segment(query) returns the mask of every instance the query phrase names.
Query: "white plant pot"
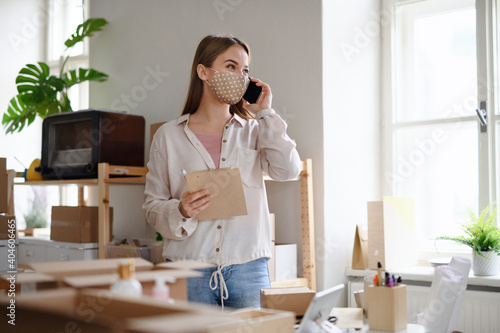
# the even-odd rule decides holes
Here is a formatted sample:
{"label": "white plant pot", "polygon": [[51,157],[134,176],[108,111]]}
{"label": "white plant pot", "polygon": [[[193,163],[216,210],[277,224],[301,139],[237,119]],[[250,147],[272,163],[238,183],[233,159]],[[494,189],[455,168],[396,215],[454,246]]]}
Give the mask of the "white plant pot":
{"label": "white plant pot", "polygon": [[497,275],[499,272],[500,263],[500,259],[496,252],[482,252],[483,255],[490,259],[489,260],[484,258],[480,256],[475,252],[473,252],[473,271],[475,275],[490,276]]}

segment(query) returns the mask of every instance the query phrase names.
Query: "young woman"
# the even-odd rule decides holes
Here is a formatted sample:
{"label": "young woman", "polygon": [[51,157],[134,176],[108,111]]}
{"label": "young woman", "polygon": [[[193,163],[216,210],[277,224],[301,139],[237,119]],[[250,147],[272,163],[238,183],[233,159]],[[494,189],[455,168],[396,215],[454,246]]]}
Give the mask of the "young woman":
{"label": "young woman", "polygon": [[[286,124],[271,107],[272,95],[269,85],[255,78],[250,79],[263,89],[256,103],[251,104],[241,99],[249,82],[249,47],[240,40],[231,36],[207,36],[200,42],[194,57],[188,94],[182,115],[159,128],[154,137],[151,147],[145,193],[147,198],[143,206],[148,220],[165,239],[163,256],[167,261],[194,260],[214,264],[214,268],[202,270],[204,277],[188,279],[188,300],[198,302],[223,305],[236,308],[260,306],[260,289],[270,287],[267,261],[271,256],[269,214],[263,172],[275,180],[287,180],[298,176],[301,169],[301,162],[294,143],[286,134]],[[219,168],[240,168],[243,183],[248,215],[221,219],[198,221],[196,216],[211,204],[211,194],[206,190],[190,193],[180,170],[191,172]]]}

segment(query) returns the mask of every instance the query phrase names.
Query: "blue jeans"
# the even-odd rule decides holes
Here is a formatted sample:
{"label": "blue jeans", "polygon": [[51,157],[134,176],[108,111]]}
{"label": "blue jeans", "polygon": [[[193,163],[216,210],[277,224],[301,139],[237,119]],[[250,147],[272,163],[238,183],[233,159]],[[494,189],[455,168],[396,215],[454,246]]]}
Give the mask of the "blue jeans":
{"label": "blue jeans", "polygon": [[[224,280],[227,288],[227,299],[223,300],[224,307],[236,308],[253,307],[260,308],[260,289],[265,288],[270,288],[270,282],[267,262],[268,258],[260,258],[251,262],[223,267],[219,275],[216,268],[201,269],[196,271],[203,273],[203,276],[198,278],[189,278],[187,282],[188,290],[188,301],[217,305],[222,305],[221,294],[221,283],[220,281],[221,275]],[[224,287],[223,294],[226,295]],[[213,291],[211,286],[216,288]]]}

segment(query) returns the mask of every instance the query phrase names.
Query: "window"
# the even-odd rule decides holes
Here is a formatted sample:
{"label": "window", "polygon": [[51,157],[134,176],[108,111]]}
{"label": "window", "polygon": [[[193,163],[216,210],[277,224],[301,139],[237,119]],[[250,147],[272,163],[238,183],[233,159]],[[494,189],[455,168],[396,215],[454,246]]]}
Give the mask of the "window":
{"label": "window", "polygon": [[[77,26],[85,21],[88,12],[86,4],[84,0],[49,0],[49,22],[47,32],[47,62],[50,67],[51,73],[59,73],[65,57],[70,52],[70,57],[66,65],[66,70],[75,69],[79,67],[88,68],[89,63],[88,52],[88,46],[85,39],[82,43],[77,43],[72,50],[66,50],[64,43],[76,30]],[[74,86],[68,91],[68,96],[71,101],[73,110],[79,110],[88,108],[88,81],[84,83]]]}
{"label": "window", "polygon": [[[391,8],[392,22],[385,30],[384,60],[383,67],[384,86],[389,92],[384,95],[383,119],[383,191],[384,195],[415,197],[416,224],[420,250],[434,251],[435,244],[432,239],[440,235],[460,234],[459,224],[468,220],[470,211],[477,213],[497,197],[495,144],[498,130],[498,109],[494,113],[495,97],[492,68],[494,55],[486,37],[496,36],[496,28],[491,27],[492,18],[486,16],[495,5],[493,0],[462,0],[384,1],[385,8]],[[488,123],[487,132],[482,131],[476,113],[479,101],[487,101]],[[459,251],[463,248],[450,244],[447,250]]]}

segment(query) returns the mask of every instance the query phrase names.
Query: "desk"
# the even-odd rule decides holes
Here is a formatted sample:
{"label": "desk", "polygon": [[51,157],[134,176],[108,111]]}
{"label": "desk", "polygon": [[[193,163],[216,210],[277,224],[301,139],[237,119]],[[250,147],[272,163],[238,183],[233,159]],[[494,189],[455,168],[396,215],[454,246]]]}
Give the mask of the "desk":
{"label": "desk", "polygon": [[[397,331],[397,333],[423,333],[427,332],[424,327],[425,326],[414,324],[407,324],[407,328],[402,330]],[[356,332],[375,333],[388,333],[390,332],[383,331],[379,331],[369,330],[369,326],[368,324],[364,324],[364,328],[360,331],[356,331],[352,329],[346,332]]]}
{"label": "desk", "polygon": [[[377,331],[369,329],[368,319],[364,317],[362,313],[362,309],[358,308],[333,308],[330,315],[337,316],[338,320],[336,324],[338,328],[342,329],[344,333],[345,332],[350,332],[381,333],[388,333],[385,331]],[[420,325],[407,323],[407,329],[400,330],[396,333],[425,333],[426,331],[424,327]],[[360,327],[360,330],[356,330],[352,327]]]}
{"label": "desk", "polygon": [[[394,332],[380,331],[370,330],[368,324],[364,324],[363,328],[360,330],[356,330],[353,328],[345,329],[341,329],[342,332],[351,333],[425,333],[427,332],[425,328],[423,326],[415,324],[408,324],[406,329],[404,329]],[[310,333],[324,333],[325,331],[318,327],[318,330]]]}

